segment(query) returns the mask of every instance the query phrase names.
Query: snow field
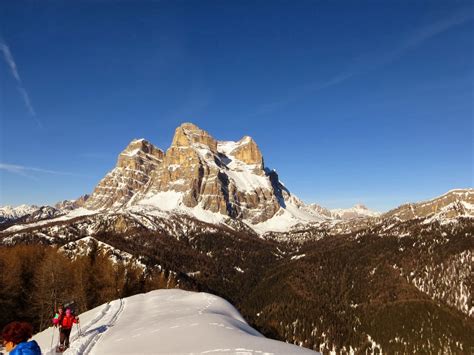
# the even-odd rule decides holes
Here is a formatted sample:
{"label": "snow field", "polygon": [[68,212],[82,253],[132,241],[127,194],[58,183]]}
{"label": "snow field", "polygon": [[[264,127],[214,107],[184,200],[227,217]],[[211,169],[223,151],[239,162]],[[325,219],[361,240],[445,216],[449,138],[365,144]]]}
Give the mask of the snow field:
{"label": "snow field", "polygon": [[[260,354],[315,354],[313,351],[266,338],[247,324],[240,314],[230,303],[219,297],[210,294],[171,289],[173,290],[159,290],[137,295],[121,300],[116,300],[96,308],[81,315],[82,336],[78,336],[76,325],[71,335],[71,347],[63,354],[231,354],[247,355]],[[50,328],[34,337],[46,354],[54,354],[54,350],[50,346],[52,329]],[[55,333],[55,343],[58,338]]]}

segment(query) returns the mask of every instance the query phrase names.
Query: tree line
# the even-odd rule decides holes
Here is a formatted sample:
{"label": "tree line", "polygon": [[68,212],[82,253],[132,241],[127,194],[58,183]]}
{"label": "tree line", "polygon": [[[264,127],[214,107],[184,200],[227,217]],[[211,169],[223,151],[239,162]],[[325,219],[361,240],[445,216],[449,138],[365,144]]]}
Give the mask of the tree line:
{"label": "tree line", "polygon": [[0,328],[15,320],[29,321],[38,332],[50,326],[54,310],[59,304],[74,301],[77,314],[83,312],[109,301],[160,288],[173,288],[177,286],[177,279],[172,273],[156,270],[150,271],[131,263],[112,260],[106,251],[101,248],[94,242],[89,249],[87,255],[77,255],[73,258],[68,257],[55,247],[35,245],[19,245],[11,247],[0,247]]}

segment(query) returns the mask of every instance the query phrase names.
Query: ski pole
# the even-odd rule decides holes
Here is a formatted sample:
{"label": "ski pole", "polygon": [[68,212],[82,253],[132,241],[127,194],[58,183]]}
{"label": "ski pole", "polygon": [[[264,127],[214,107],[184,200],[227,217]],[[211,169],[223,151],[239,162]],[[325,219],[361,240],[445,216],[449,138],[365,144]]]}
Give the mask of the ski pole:
{"label": "ski pole", "polygon": [[53,332],[52,335],[50,348],[52,348],[53,343],[54,339],[54,335],[55,331],[54,327],[52,327]]}

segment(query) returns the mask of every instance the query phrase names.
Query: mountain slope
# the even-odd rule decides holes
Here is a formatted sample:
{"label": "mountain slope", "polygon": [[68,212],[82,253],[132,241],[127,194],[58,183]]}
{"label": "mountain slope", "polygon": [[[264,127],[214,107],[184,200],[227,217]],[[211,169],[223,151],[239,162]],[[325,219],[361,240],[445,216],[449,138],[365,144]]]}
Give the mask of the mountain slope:
{"label": "mountain slope", "polygon": [[[252,328],[247,323],[233,306],[222,298],[206,293],[196,293],[177,289],[175,290],[160,290],[113,301],[80,315],[82,335],[78,335],[78,328],[74,329],[71,336],[71,347],[63,354],[130,354],[134,353],[173,354],[193,353],[210,354],[260,354],[264,353],[283,354],[316,354],[313,351],[266,338]],[[50,349],[53,332],[57,333],[56,329],[50,328],[34,336],[45,354],[56,354]]]}

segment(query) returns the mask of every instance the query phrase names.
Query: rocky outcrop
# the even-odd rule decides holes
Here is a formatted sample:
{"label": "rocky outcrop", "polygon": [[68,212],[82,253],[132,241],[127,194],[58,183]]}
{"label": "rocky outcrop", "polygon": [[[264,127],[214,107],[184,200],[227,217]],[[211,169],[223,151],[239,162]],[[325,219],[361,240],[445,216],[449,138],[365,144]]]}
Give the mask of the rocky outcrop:
{"label": "rocky outcrop", "polygon": [[262,155],[255,141],[251,137],[247,136],[243,138],[236,144],[236,148],[232,151],[232,155],[238,160],[250,165],[255,165],[257,170],[263,170],[264,166],[263,159]]}
{"label": "rocky outcrop", "polygon": [[90,196],[91,195],[85,194],[74,200],[64,200],[57,203],[54,206],[56,209],[64,211],[69,211],[82,207],[84,207],[86,203]]}
{"label": "rocky outcrop", "polygon": [[149,180],[151,172],[162,162],[163,156],[163,151],[159,149],[144,139],[133,140],[119,156],[116,167],[101,180],[85,204],[86,208],[94,209],[119,208],[123,206],[138,192],[143,188]]}
{"label": "rocky outcrop", "polygon": [[262,155],[255,142],[248,136],[237,142],[220,142],[214,139],[209,133],[190,123],[185,123],[176,129],[171,147],[167,150],[162,162],[153,172],[150,180],[144,190],[133,199],[132,204],[151,198],[161,192],[174,191],[182,193],[182,204],[190,209],[198,206],[202,209],[236,218],[248,220],[255,223],[271,218],[278,210],[280,206],[269,178],[264,171]]}
{"label": "rocky outcrop", "polygon": [[273,217],[285,202],[281,194],[281,187],[275,172],[268,173],[265,169],[262,155],[255,141],[247,136],[236,142],[230,141],[226,142],[218,141],[207,132],[191,123],[184,123],[176,129],[171,145],[165,153],[144,140],[134,140],[119,156],[116,168],[106,175],[96,188],[85,206],[91,209],[115,209],[147,203],[164,193],[177,193],[179,198],[176,207],[197,208],[235,218],[247,220],[252,223],[258,223]]}
{"label": "rocky outcrop", "polygon": [[396,218],[403,221],[412,219],[429,217],[434,216],[438,216],[442,218],[452,218],[465,215],[472,215],[474,211],[474,189],[455,189],[439,197],[426,201],[422,202],[405,204],[382,215],[383,218]]}

